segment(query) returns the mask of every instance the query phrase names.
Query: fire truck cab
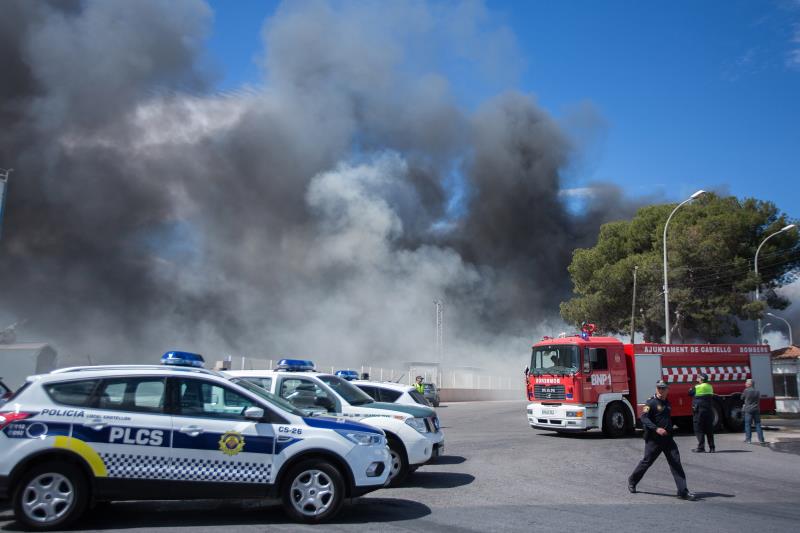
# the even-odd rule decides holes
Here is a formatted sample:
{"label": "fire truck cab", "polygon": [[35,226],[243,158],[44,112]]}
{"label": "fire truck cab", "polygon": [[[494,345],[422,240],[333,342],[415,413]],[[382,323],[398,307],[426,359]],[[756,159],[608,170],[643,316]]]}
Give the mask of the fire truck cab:
{"label": "fire truck cab", "polygon": [[762,395],[761,412],[775,411],[769,347],[765,345],[687,345],[625,344],[616,338],[591,335],[593,328],[590,324],[579,334],[557,338],[545,337],[532,347],[531,363],[526,372],[527,397],[530,402],[527,408],[528,423],[532,428],[571,432],[599,429],[608,436],[617,437],[633,431],[637,424],[644,404],[654,391],[655,383],[662,379],[671,385],[670,397],[675,422],[682,427],[691,427],[691,398],[688,393],[701,372],[707,374],[714,389],[715,427],[721,431],[723,424],[731,430],[741,430],[743,423],[741,394],[746,379],[752,377]]}

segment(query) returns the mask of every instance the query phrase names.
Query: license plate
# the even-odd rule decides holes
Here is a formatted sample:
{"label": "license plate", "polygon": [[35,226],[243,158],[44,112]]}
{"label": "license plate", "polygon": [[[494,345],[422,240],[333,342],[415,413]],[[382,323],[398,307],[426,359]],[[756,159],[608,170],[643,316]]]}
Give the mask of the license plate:
{"label": "license plate", "polygon": [[542,414],[545,415],[554,415],[555,413],[555,409],[542,409]]}

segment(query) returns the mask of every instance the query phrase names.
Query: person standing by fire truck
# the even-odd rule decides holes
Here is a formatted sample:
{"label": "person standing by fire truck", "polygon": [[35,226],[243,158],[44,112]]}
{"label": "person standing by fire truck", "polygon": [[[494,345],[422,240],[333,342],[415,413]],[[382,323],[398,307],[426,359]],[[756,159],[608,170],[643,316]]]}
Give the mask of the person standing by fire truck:
{"label": "person standing by fire truck", "polygon": [[659,455],[663,452],[667,460],[676,485],[678,498],[694,501],[697,499],[696,495],[688,490],[684,470],[681,463],[678,447],[673,438],[673,426],[671,418],[671,405],[667,398],[668,394],[668,386],[663,380],[656,383],[656,394],[648,400],[643,408],[641,420],[644,431],[645,445],[644,456],[628,479],[628,490],[632,493],[636,493],[636,486]]}
{"label": "person standing by fire truck", "polygon": [[692,404],[694,432],[698,442],[698,446],[691,451],[701,453],[705,453],[705,440],[708,439],[709,453],[715,453],[714,428],[714,421],[713,398],[714,394],[713,387],[708,383],[709,377],[704,373],[700,373],[698,377],[698,381],[697,385],[689,390],[689,395],[693,397]]}

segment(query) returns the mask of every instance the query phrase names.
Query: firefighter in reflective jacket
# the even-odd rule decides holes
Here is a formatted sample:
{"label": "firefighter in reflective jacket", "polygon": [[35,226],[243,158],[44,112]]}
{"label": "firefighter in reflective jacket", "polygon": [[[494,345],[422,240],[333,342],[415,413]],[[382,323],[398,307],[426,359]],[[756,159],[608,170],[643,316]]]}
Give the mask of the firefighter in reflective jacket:
{"label": "firefighter in reflective jacket", "polygon": [[644,431],[645,445],[644,456],[628,479],[628,490],[632,493],[636,493],[636,486],[650,467],[663,451],[668,463],[676,485],[678,498],[693,501],[697,499],[695,494],[688,491],[685,474],[681,462],[678,448],[673,438],[673,426],[671,418],[671,405],[667,399],[668,393],[668,385],[663,381],[658,381],[656,394],[648,400],[643,408],[641,420]]}
{"label": "firefighter in reflective jacket", "polygon": [[708,383],[709,378],[706,374],[702,373],[698,377],[698,381],[697,385],[689,390],[689,395],[693,397],[692,404],[694,432],[698,442],[698,446],[691,451],[701,453],[705,452],[705,440],[707,439],[710,454],[715,452],[714,430],[713,387]]}

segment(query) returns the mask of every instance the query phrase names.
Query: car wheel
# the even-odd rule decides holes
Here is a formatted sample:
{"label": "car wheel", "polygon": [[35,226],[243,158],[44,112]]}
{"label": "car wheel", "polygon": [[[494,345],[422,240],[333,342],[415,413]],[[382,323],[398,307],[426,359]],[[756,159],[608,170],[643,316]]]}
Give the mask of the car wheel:
{"label": "car wheel", "polygon": [[627,417],[622,407],[619,403],[612,403],[606,410],[603,419],[603,433],[607,436],[614,438],[623,437],[628,431],[628,422]]}
{"label": "car wheel", "polygon": [[390,470],[388,478],[387,485],[392,487],[398,485],[404,481],[409,472],[409,466],[406,452],[402,443],[395,438],[388,438],[388,444],[390,455]]}
{"label": "car wheel", "polygon": [[28,529],[43,531],[64,528],[79,518],[86,509],[88,501],[88,483],[83,473],[74,465],[64,462],[49,462],[32,468],[23,474],[16,486],[13,498],[15,517]]}
{"label": "car wheel", "polygon": [[322,523],[334,517],[340,509],[344,499],[345,486],[342,474],[335,466],[322,459],[312,459],[303,461],[291,468],[282,486],[282,499],[284,510],[292,519],[307,523]]}

